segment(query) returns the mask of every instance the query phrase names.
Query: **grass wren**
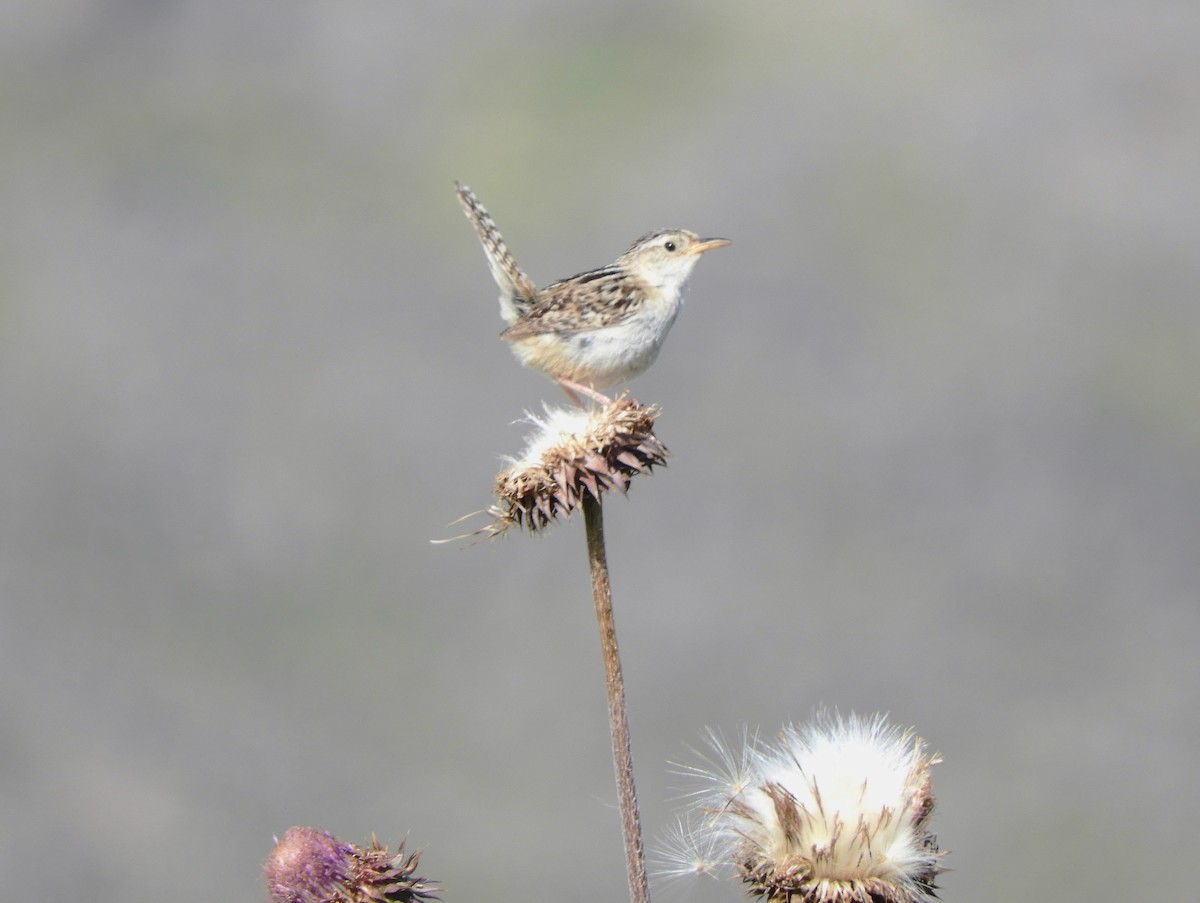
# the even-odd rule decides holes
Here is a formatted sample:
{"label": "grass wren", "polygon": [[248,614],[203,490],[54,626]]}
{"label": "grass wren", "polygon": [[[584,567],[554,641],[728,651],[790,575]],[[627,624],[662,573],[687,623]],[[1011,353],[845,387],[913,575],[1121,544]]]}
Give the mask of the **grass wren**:
{"label": "grass wren", "polygon": [[484,248],[493,276],[501,291],[499,299],[502,317],[508,326],[501,334],[523,365],[542,371],[559,383],[571,398],[579,404],[578,392],[604,404],[609,400],[596,390],[618,385],[643,373],[654,361],[683,304],[682,288],[703,252],[731,244],[724,238],[702,239],[690,230],[660,230],[644,235],[610,265],[579,274],[539,289],[515,262],[490,215],[466,186],[457,182],[457,195]]}

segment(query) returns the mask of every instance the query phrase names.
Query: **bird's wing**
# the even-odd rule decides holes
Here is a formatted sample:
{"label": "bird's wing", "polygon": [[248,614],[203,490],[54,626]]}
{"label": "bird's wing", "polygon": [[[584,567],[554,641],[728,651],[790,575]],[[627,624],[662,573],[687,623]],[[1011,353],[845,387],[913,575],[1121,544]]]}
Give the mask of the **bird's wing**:
{"label": "bird's wing", "polygon": [[512,340],[545,333],[568,334],[591,331],[617,325],[626,320],[642,301],[643,291],[621,271],[611,267],[578,275],[546,287],[540,294],[537,304],[526,311],[520,318],[501,334],[501,339]]}

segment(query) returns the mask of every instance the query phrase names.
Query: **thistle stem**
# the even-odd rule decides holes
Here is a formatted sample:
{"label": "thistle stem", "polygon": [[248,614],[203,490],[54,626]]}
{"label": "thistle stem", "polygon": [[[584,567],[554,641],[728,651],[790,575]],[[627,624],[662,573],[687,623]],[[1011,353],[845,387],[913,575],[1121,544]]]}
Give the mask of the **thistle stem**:
{"label": "thistle stem", "polygon": [[585,528],[592,588],[605,668],[609,715],[619,806],[621,814],[631,903],[650,903],[639,810],[637,803],[622,673],[618,650],[605,548],[601,502],[586,492],[583,497]]}

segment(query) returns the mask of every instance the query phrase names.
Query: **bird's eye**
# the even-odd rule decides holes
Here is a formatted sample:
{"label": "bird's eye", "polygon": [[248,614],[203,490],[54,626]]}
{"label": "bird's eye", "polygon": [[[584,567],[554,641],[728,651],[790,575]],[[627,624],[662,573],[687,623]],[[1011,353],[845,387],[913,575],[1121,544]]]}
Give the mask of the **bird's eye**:
{"label": "bird's eye", "polygon": [[665,249],[670,252],[674,252],[676,249],[676,243],[672,241],[667,241],[664,245]]}

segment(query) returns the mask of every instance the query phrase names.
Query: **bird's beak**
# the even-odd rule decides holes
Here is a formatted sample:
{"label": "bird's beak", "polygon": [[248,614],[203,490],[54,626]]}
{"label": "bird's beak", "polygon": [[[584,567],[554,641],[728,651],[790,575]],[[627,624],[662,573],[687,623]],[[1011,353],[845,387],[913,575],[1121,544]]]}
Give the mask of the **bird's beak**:
{"label": "bird's beak", "polygon": [[688,249],[689,254],[698,255],[710,250],[730,245],[732,241],[722,238],[709,238],[700,241]]}

